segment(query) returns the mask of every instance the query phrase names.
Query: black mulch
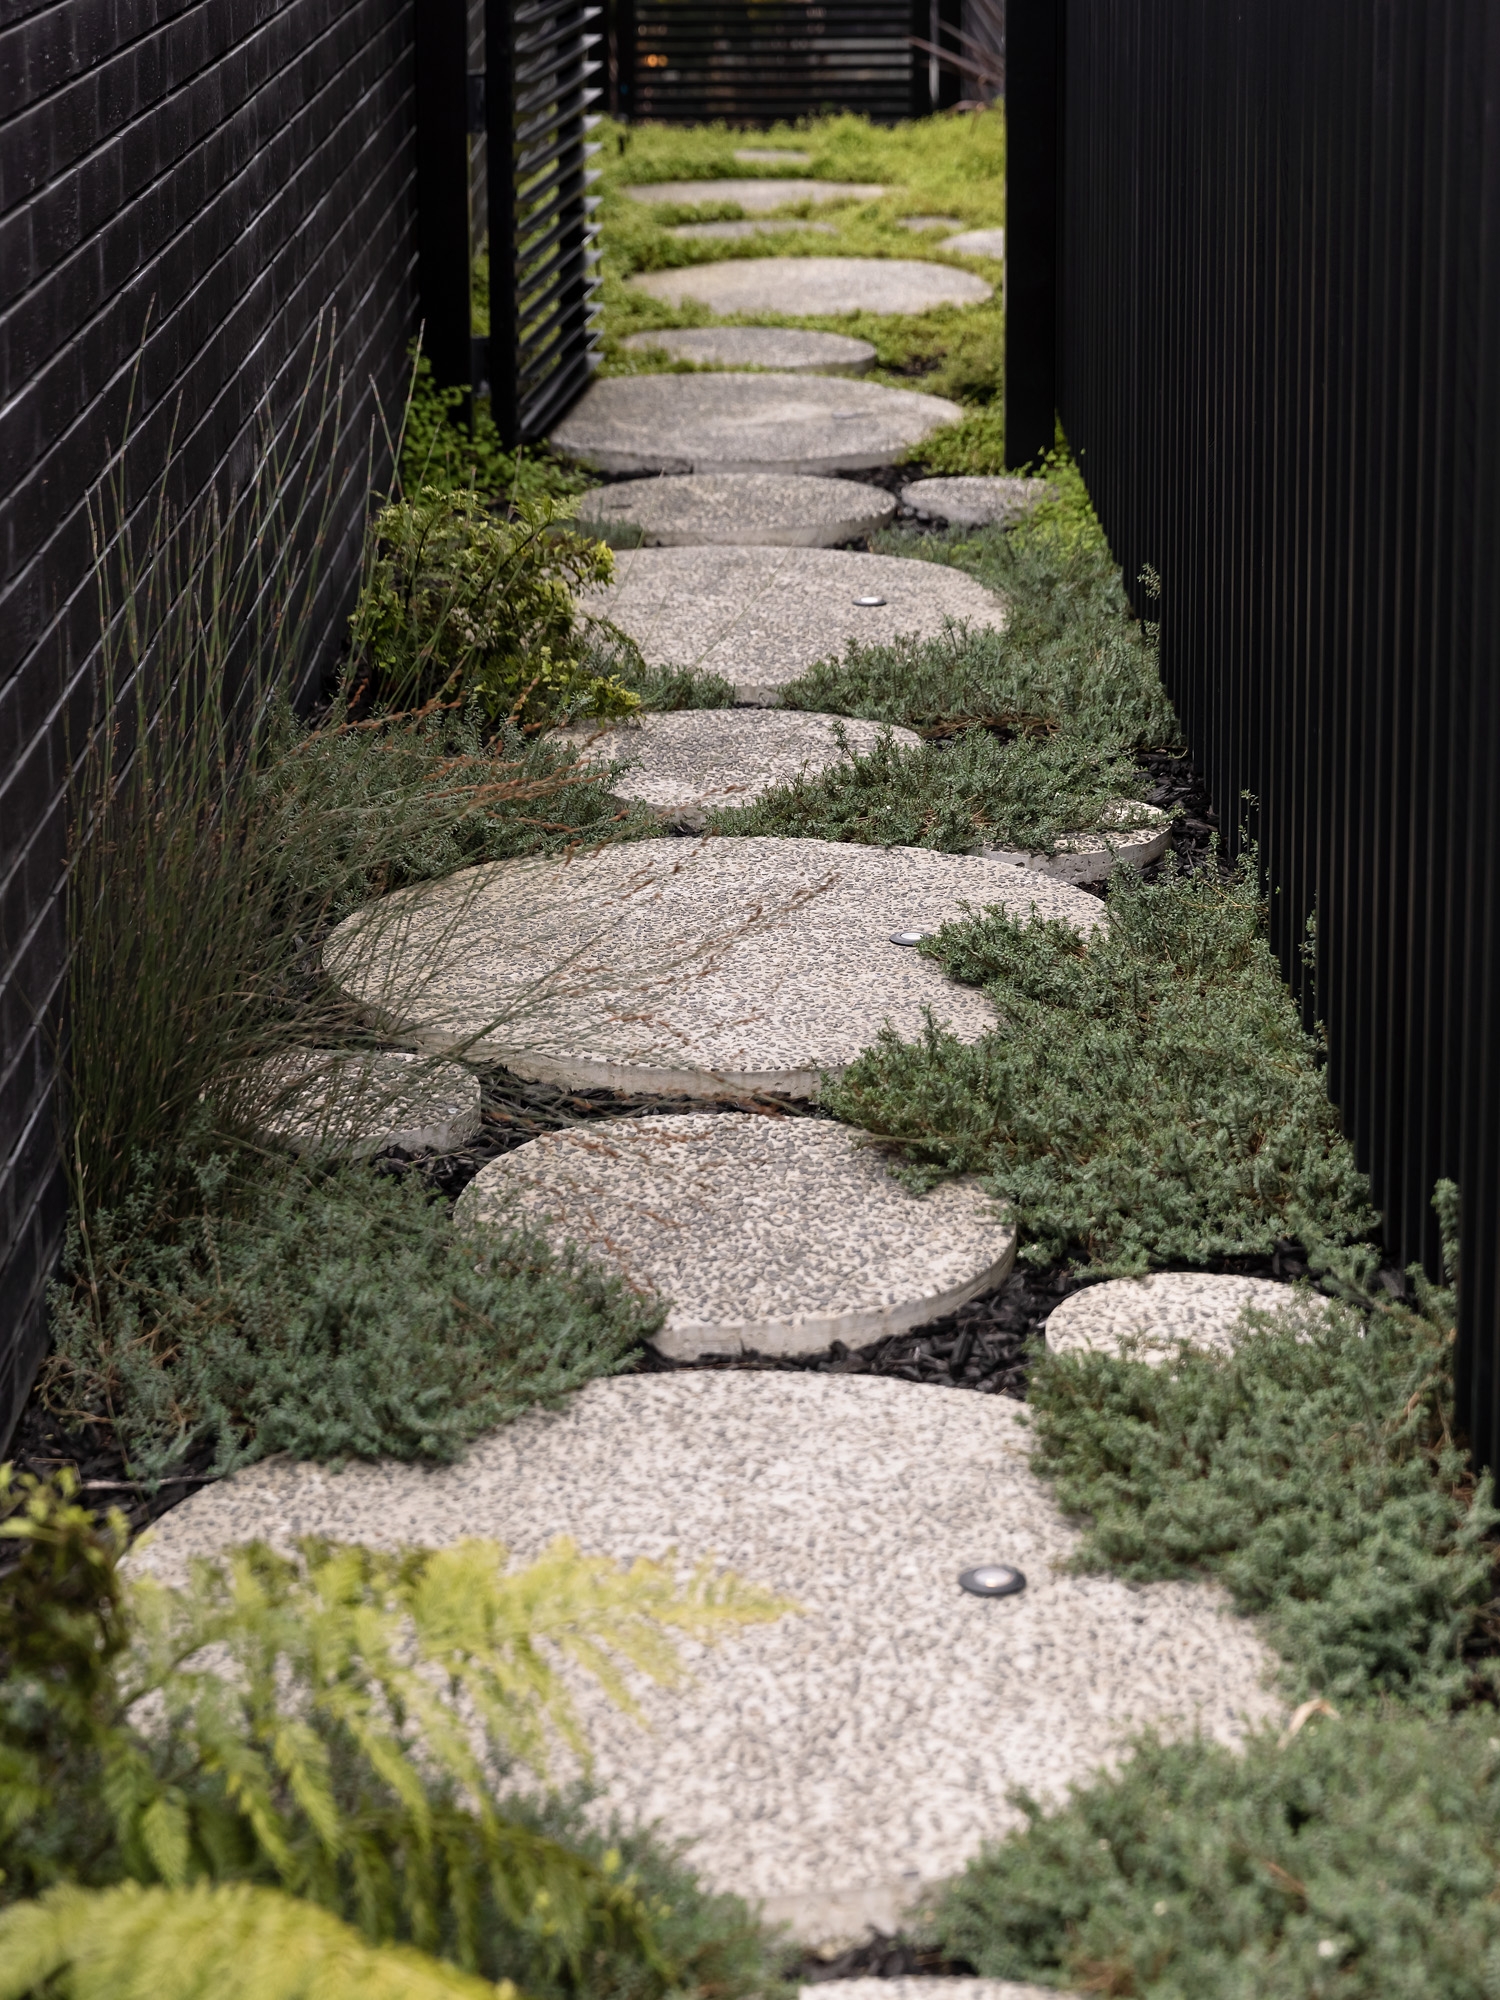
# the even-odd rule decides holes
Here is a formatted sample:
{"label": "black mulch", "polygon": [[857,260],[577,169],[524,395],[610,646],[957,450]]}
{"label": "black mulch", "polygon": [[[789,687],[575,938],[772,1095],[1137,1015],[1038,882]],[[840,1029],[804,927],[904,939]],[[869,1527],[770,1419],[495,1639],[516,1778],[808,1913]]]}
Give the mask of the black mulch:
{"label": "black mulch", "polygon": [[966,1961],[947,1958],[937,1948],[921,1946],[906,1936],[872,1931],[867,1940],[832,1957],[808,1953],[788,1965],[784,1977],[801,1985],[857,1978],[879,1977],[884,1978],[951,1976],[974,1976],[975,1968]]}

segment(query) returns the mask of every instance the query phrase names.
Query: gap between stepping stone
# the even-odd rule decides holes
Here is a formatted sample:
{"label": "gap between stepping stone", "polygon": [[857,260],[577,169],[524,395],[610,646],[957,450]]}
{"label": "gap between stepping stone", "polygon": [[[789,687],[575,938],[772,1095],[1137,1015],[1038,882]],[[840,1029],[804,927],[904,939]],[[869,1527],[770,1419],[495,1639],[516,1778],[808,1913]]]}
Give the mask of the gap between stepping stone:
{"label": "gap between stepping stone", "polygon": [[1171,841],[1171,821],[1166,812],[1137,801],[1124,800],[1114,809],[1122,819],[1145,817],[1147,824],[1112,833],[1106,828],[1098,832],[1078,833],[1062,838],[1051,855],[986,844],[975,850],[989,857],[1044,874],[1061,881],[1082,885],[1103,882],[1120,866],[1142,869],[1161,857]]}
{"label": "gap between stepping stone", "polygon": [[986,281],[958,267],[910,259],[769,256],[740,259],[640,274],[627,281],[634,290],[678,307],[693,302],[721,315],[771,312],[795,317],[863,311],[885,314],[916,314],[944,305],[972,306],[990,300],[994,290]]}
{"label": "gap between stepping stone", "polygon": [[1085,937],[1108,920],[1103,904],[1084,892],[984,858],[791,838],[747,837],[690,842],[666,836],[574,855],[490,863],[392,894],[341,922],[323,948],[327,977],[410,1046],[503,1062],[523,1079],[605,1088],[638,1095],[817,1097],[824,1075],[842,1070],[887,1024],[907,1039],[921,1035],[929,1013],[967,1043],[977,1041],[995,1022],[983,992],[951,981],[930,958],[890,941],[900,931],[930,931],[988,905],[1066,922]]}
{"label": "gap between stepping stone", "polygon": [[884,185],[792,178],[760,177],[752,179],[727,179],[711,181],[679,181],[627,186],[623,191],[628,198],[644,204],[690,207],[732,203],[753,215],[804,202],[816,205],[847,201],[868,202],[882,198],[886,191]]}
{"label": "gap between stepping stone", "polygon": [[1017,477],[977,475],[927,478],[912,482],[902,490],[902,502],[920,516],[941,518],[958,525],[1010,524],[1021,519],[1038,504],[1057,495],[1057,488],[1046,480]]}
{"label": "gap between stepping stone", "polygon": [[885,467],[964,413],[945,398],[827,375],[705,373],[644,375],[596,380],[552,432],[548,443],[561,454],[609,474],[778,473],[816,475]]}
{"label": "gap between stepping stone", "polygon": [[542,1136],[488,1164],[459,1196],[454,1226],[478,1238],[507,1232],[517,1219],[541,1227],[558,1251],[573,1242],[622,1277],[633,1290],[667,1301],[668,1318],[652,1345],[673,1360],[750,1350],[770,1355],[822,1354],[837,1340],[855,1348],[928,1324],[1003,1282],[1014,1262],[1017,1234],[974,1180],[951,1180],[919,1198],[895,1181],[865,1135],[832,1121],[732,1113],[652,1116]]}
{"label": "gap between stepping stone", "polygon": [[1133,1357],[1154,1366],[1171,1357],[1181,1341],[1210,1352],[1231,1353],[1233,1334],[1246,1307],[1266,1312],[1312,1315],[1325,1309],[1327,1303],[1292,1286],[1269,1279],[1195,1272],[1162,1272],[1140,1279],[1113,1280],[1078,1291],[1056,1307],[1043,1326],[1046,1345],[1050,1352],[1115,1354],[1127,1349]]}
{"label": "gap between stepping stone", "polygon": [[842,655],[848,642],[888,646],[899,636],[936,637],[950,620],[1002,630],[1009,614],[1004,601],[968,575],[948,565],[840,550],[803,548],[764,549],[737,547],[637,549],[620,556],[612,584],[592,587],[579,596],[584,612],[616,623],[636,642],[651,667],[685,667],[716,672],[733,682],[740,702],[773,703],[783,686],[820,660]]}
{"label": "gap between stepping stone", "polygon": [[651,546],[829,547],[862,538],[888,523],[897,511],[895,497],[881,488],[856,481],[788,475],[724,474],[673,476],[629,480],[587,493],[576,502],[578,524],[620,548]]}
{"label": "gap between stepping stone", "polygon": [[[580,725],[550,732],[549,739],[571,742],[594,761],[629,760],[633,766],[611,784],[615,797],[647,803],[679,826],[701,831],[709,808],[749,804],[771,787],[820,772],[851,754],[868,754],[886,732],[883,724],[829,715],[774,709],[722,709],[649,713],[632,722],[603,726]],[[918,747],[921,739],[909,730],[894,728],[890,735],[904,747]]]}
{"label": "gap between stepping stone", "polygon": [[626,352],[661,353],[702,366],[766,369],[785,374],[863,375],[873,363],[877,352],[871,343],[848,336],[812,330],[771,327],[718,327],[687,329],[667,329],[629,336],[621,345]]}
{"label": "gap between stepping stone", "polygon": [[406,1053],[308,1049],[290,1052],[259,1064],[246,1080],[247,1118],[254,1137],[304,1153],[366,1158],[384,1150],[448,1152],[464,1144],[481,1129],[480,1080],[461,1066]]}

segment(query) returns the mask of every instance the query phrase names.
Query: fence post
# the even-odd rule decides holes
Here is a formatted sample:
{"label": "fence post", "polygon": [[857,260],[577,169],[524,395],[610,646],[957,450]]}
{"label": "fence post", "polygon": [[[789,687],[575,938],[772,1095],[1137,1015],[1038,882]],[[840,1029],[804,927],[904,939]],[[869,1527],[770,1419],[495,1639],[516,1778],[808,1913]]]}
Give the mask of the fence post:
{"label": "fence post", "polygon": [[421,0],[415,11],[415,63],[418,291],[424,350],[438,384],[470,386],[472,365],[470,343],[469,114],[467,68],[467,12],[465,0]]}
{"label": "fence post", "polygon": [[1004,424],[1006,465],[1018,468],[1032,463],[1053,446],[1055,432],[1058,263],[1061,46],[1065,0],[1009,0],[1006,29],[1006,203]]}

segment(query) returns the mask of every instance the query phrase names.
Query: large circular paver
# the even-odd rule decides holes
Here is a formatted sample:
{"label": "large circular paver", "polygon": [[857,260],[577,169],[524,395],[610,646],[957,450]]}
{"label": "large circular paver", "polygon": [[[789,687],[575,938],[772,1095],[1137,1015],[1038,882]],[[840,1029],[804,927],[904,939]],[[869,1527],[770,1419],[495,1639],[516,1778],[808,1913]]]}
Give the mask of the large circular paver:
{"label": "large circular paver", "polygon": [[[700,828],[712,807],[748,804],[772,787],[821,771],[851,753],[867,755],[885,733],[882,724],[808,712],[759,708],[682,711],[644,715],[636,722],[601,728],[578,727],[553,734],[581,746],[589,757],[629,761],[633,767],[611,785],[617,797],[645,802],[683,824]],[[916,747],[921,740],[911,730],[893,729],[890,734],[903,746]]]}
{"label": "large circular paver", "polygon": [[404,1053],[306,1049],[267,1059],[248,1080],[247,1107],[251,1128],[259,1139],[305,1153],[365,1158],[387,1149],[446,1152],[466,1143],[481,1129],[481,1096],[478,1078],[460,1066]]}
{"label": "large circular paver", "polygon": [[1005,231],[1003,227],[971,229],[945,238],[940,246],[945,250],[1003,260],[1005,252]]}
{"label": "large circular paver", "polygon": [[786,374],[862,375],[870,368],[877,352],[871,343],[848,336],[805,329],[770,327],[720,327],[688,329],[666,329],[629,336],[621,345],[629,352],[659,352],[703,366],[767,369]]}
{"label": "large circular paver", "polygon": [[738,163],[804,167],[811,164],[811,155],[804,151],[790,149],[745,147],[734,149],[733,157]]}
{"label": "large circular paver", "polygon": [[750,258],[640,274],[628,281],[634,289],[677,306],[692,301],[722,315],[770,312],[796,317],[859,311],[895,314],[921,313],[943,305],[981,304],[993,295],[990,284],[961,268],[918,260],[845,257],[769,257]]}
{"label": "large circular paver", "polygon": [[1056,493],[1056,488],[1047,480],[1004,476],[954,476],[916,480],[902,490],[902,501],[920,515],[945,519],[959,525],[1006,524],[1019,520],[1030,510]]}
{"label": "large circular paver", "polygon": [[1137,1279],[1114,1280],[1077,1292],[1056,1307],[1045,1323],[1045,1341],[1050,1352],[1115,1354],[1125,1347],[1137,1358],[1155,1365],[1172,1354],[1182,1340],[1209,1351],[1230,1352],[1233,1333],[1246,1307],[1265,1312],[1314,1311],[1320,1309],[1310,1296],[1278,1281],[1230,1275],[1168,1272]]}
{"label": "large circular paver", "polygon": [[644,375],[595,381],[548,439],[556,451],[608,473],[772,472],[818,474],[877,468],[894,463],[904,450],[963,416],[959,406],[943,398],[832,376],[726,373]]}
{"label": "large circular paver", "polygon": [[828,547],[858,539],[887,524],[896,512],[896,499],[882,488],[855,481],[794,475],[726,474],[658,477],[625,481],[588,493],[577,502],[579,524],[621,547],[722,545],[784,547]]}
{"label": "large circular paver", "polygon": [[619,556],[613,584],[593,587],[580,598],[585,610],[613,621],[636,641],[649,664],[707,669],[731,680],[741,701],[773,701],[783,686],[821,659],[842,655],[848,641],[887,646],[900,635],[937,636],[951,619],[1001,630],[1008,615],[1004,601],[956,567],[901,558],[830,549],[725,547],[638,549]]}
{"label": "large circular paver", "polygon": [[[642,1690],[648,1734],[584,1686],[578,1700],[602,1793],[597,1806],[691,1843],[691,1862],[711,1887],[748,1895],[814,1945],[896,1927],[902,1911],[992,1840],[1024,1825],[1017,1788],[1053,1805],[1124,1755],[1128,1734],[1150,1726],[1235,1743],[1246,1719],[1274,1719],[1281,1711],[1262,1685],[1275,1660],[1213,1586],[1185,1580],[1138,1585],[1066,1568],[1080,1538],[1031,1466],[1022,1409],[1001,1399],[871,1377],[753,1371],[689,1372],[593,1382],[556,1415],[535,1413],[478,1442],[458,1466],[431,1468],[387,1462],[336,1469],[275,1458],[195,1494],[161,1519],[131,1564],[177,1581],[191,1558],[257,1536],[283,1547],[300,1534],[394,1546],[493,1537],[524,1563],[565,1533],[588,1552],[694,1563],[708,1556],[796,1601],[801,1614],[729,1634],[717,1649],[684,1648],[693,1677],[678,1688]],[[985,1601],[959,1592],[958,1572],[986,1560],[1019,1565],[1029,1582],[1020,1596]]]}
{"label": "large circular paver", "polygon": [[686,240],[722,240],[737,241],[765,235],[774,235],[798,232],[835,236],[839,233],[833,225],[805,218],[741,220],[676,225],[667,233]]}
{"label": "large circular paver", "polygon": [[816,1095],[823,1073],[840,1070],[888,1024],[906,1038],[922,1034],[928,1011],[966,1041],[976,1041],[995,1021],[983,993],[950,981],[929,958],[890,941],[894,933],[931,929],[989,904],[1070,923],[1085,936],[1107,919],[1097,898],[1000,863],[915,849],[878,849],[813,840],[749,837],[691,842],[666,838],[622,844],[568,859],[528,859],[483,865],[387,897],[339,925],[323,949],[325,970],[342,989],[388,1022],[394,1035],[437,1053],[456,1048],[504,1062],[521,1077],[648,1093]]}
{"label": "large circular paver", "polygon": [[731,203],[752,214],[763,213],[793,204],[808,202],[816,205],[845,201],[873,201],[885,194],[883,185],[794,178],[759,177],[751,179],[727,179],[708,181],[680,181],[628,186],[622,191],[630,198],[640,203],[686,207]]}
{"label": "large circular paver", "polygon": [[913,232],[922,232],[939,230],[949,232],[962,229],[961,219],[951,217],[931,215],[915,215],[898,218],[898,226]]}
{"label": "large circular paver", "polygon": [[479,1236],[522,1219],[541,1228],[558,1249],[573,1241],[624,1278],[633,1290],[667,1300],[668,1316],[653,1345],[674,1359],[747,1351],[781,1355],[824,1352],[837,1340],[855,1348],[931,1322],[1002,1282],[1015,1260],[1015,1230],[974,1182],[953,1180],[918,1198],[893,1181],[881,1156],[852,1128],[820,1119],[701,1113],[627,1120],[545,1135],[490,1163],[464,1191],[455,1209],[455,1225]]}
{"label": "large circular paver", "polygon": [[990,845],[978,850],[994,858],[1074,884],[1102,883],[1119,867],[1143,868],[1162,857],[1171,841],[1171,821],[1164,811],[1136,801],[1121,801],[1116,809],[1122,818],[1138,819],[1145,815],[1147,823],[1124,830],[1072,834],[1059,841],[1051,855]]}

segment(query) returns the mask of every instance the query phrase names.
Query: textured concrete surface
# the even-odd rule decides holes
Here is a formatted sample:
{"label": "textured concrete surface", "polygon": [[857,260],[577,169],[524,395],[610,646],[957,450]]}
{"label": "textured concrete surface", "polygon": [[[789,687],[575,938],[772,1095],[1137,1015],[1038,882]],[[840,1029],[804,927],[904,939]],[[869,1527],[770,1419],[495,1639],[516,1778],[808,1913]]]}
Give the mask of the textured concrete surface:
{"label": "textured concrete surface", "polygon": [[945,1976],[829,1980],[801,1987],[798,2000],[1081,2000],[1081,1996],[1071,1995],[1054,1988],[1002,1980]]}
{"label": "textured concrete surface", "polygon": [[579,600],[586,611],[611,619],[636,641],[649,663],[710,669],[733,681],[741,701],[773,701],[781,687],[819,660],[843,654],[847,641],[886,645],[902,634],[936,636],[950,619],[1001,629],[1008,614],[1004,601],[957,568],[903,558],[829,549],[644,548],[619,555],[613,584],[591,588]]}
{"label": "textured concrete surface", "polygon": [[630,336],[621,344],[627,352],[664,352],[670,357],[701,365],[772,370],[784,374],[826,374],[856,376],[867,372],[877,352],[871,343],[848,336],[810,330],[773,327],[724,327],[692,329],[667,329]]}
{"label": "textured concrete surface", "polygon": [[877,200],[887,191],[882,185],[796,178],[760,177],[749,179],[668,182],[628,186],[622,192],[641,203],[690,207],[734,203],[750,214],[765,213],[792,204]]}
{"label": "textured concrete surface", "polygon": [[1103,883],[1118,866],[1145,868],[1164,854],[1170,842],[1171,823],[1167,813],[1133,800],[1121,802],[1122,818],[1148,817],[1148,824],[1123,831],[1072,835],[1059,842],[1055,853],[1048,855],[991,845],[979,849],[988,856],[1074,884]]}
{"label": "textured concrete surface", "polygon": [[1181,1340],[1209,1350],[1229,1351],[1231,1335],[1243,1310],[1315,1312],[1321,1309],[1310,1295],[1273,1280],[1192,1272],[1165,1272],[1138,1279],[1113,1280],[1075,1293],[1057,1306],[1044,1325],[1047,1348],[1057,1352],[1116,1352],[1128,1344],[1141,1358],[1154,1364],[1172,1353]]}
{"label": "textured concrete surface", "polygon": [[341,923],[324,947],[324,967],[341,988],[389,1022],[393,1037],[440,1053],[460,1048],[503,1061],[524,1077],[650,1093],[816,1095],[823,1072],[841,1069],[889,1022],[904,1037],[919,1035],[928,1012],[970,1042],[994,1023],[983,993],[950,981],[930,959],[890,941],[897,932],[929,929],[990,904],[1069,922],[1085,936],[1107,920],[1102,903],[1084,892],[983,858],[795,839],[749,837],[691,842],[676,837],[626,843],[567,860],[531,859],[483,865],[385,898]]}
{"label": "textured concrete surface", "polygon": [[737,163],[805,167],[811,164],[811,155],[801,150],[746,147],[735,149],[733,156]]}
{"label": "textured concrete surface", "polygon": [[1005,254],[1005,231],[1003,227],[971,229],[945,238],[940,246],[944,249],[965,254],[1003,259]]}
{"label": "textured concrete surface", "polygon": [[814,475],[875,468],[894,463],[905,449],[963,416],[959,406],[943,398],[832,376],[727,373],[620,377],[595,382],[550,435],[557,451],[607,473],[780,472]]}
{"label": "textured concrete surface", "polygon": [[993,522],[1012,523],[1056,491],[1046,480],[1008,476],[952,476],[916,480],[902,490],[902,501],[920,515],[944,519],[960,525],[977,525]]}
{"label": "textured concrete surface", "polygon": [[[492,1536],[524,1562],[564,1532],[590,1552],[694,1561],[708,1555],[796,1600],[802,1615],[732,1634],[715,1650],[684,1649],[695,1678],[684,1687],[643,1691],[650,1735],[585,1692],[580,1700],[603,1792],[600,1804],[692,1842],[691,1858],[712,1886],[748,1893],[814,1945],[894,1923],[901,1909],[1023,1818],[1007,1794],[1023,1786],[1049,1802],[1115,1759],[1128,1733],[1149,1724],[1234,1742],[1246,1718],[1280,1714],[1262,1684],[1273,1658],[1210,1586],[1180,1582],[1132,1586],[1109,1576],[1064,1573],[1077,1537],[1030,1466],[1021,1409],[1001,1399],[871,1377],[699,1371],[592,1383],[558,1415],[531,1415],[478,1443],[459,1466],[429,1470],[388,1462],[334,1470],[275,1459],[198,1493],[163,1518],[137,1564],[177,1577],[187,1557],[258,1535],[283,1544],[302,1532],[393,1546]],[[1017,1597],[984,1601],[958,1591],[961,1569],[991,1559],[1021,1566],[1029,1586]]]}
{"label": "textured concrete surface", "polygon": [[922,232],[938,230],[953,231],[962,229],[962,223],[959,218],[929,215],[919,215],[899,218],[898,226],[914,232]]}
{"label": "textured concrete surface", "polygon": [[481,1096],[478,1078],[458,1065],[401,1053],[309,1049],[274,1058],[261,1065],[251,1081],[251,1127],[257,1138],[304,1152],[365,1158],[385,1149],[444,1152],[465,1144],[481,1127]]}
{"label": "textured concrete surface", "polygon": [[517,1214],[542,1228],[557,1248],[575,1243],[623,1277],[633,1290],[668,1301],[669,1316],[653,1344],[676,1359],[751,1350],[767,1354],[821,1354],[837,1339],[854,1348],[931,1322],[1004,1281],[1015,1259],[1016,1233],[994,1201],[970,1180],[948,1182],[919,1198],[891,1178],[882,1155],[852,1128],[820,1119],[706,1112],[609,1122],[545,1135],[488,1164],[458,1198],[454,1225],[482,1238],[487,1228],[505,1231]]}
{"label": "textured concrete surface", "polygon": [[856,540],[887,524],[896,512],[896,498],[882,488],[852,480],[764,474],[663,476],[625,481],[585,494],[577,504],[579,522],[620,547],[730,545],[745,547],[829,547]]}
{"label": "textured concrete surface", "polygon": [[688,240],[719,240],[738,241],[764,235],[775,235],[798,231],[833,236],[839,234],[834,225],[805,218],[742,220],[675,225],[669,232],[672,236]]}
{"label": "textured concrete surface", "polygon": [[[882,739],[883,727],[873,722],[800,711],[759,708],[647,713],[636,722],[553,731],[554,736],[579,745],[591,758],[631,760],[632,766],[612,787],[617,797],[643,801],[669,816],[674,824],[700,830],[711,807],[749,804],[770,787],[821,771],[850,753],[866,754]],[[921,741],[911,730],[892,729],[896,742],[913,748]]]}
{"label": "textured concrete surface", "polygon": [[781,257],[767,256],[639,274],[628,281],[635,290],[677,306],[692,301],[724,315],[769,312],[794,316],[864,311],[894,314],[920,313],[941,305],[972,305],[991,298],[992,287],[974,274],[955,267],[917,260],[849,257]]}

